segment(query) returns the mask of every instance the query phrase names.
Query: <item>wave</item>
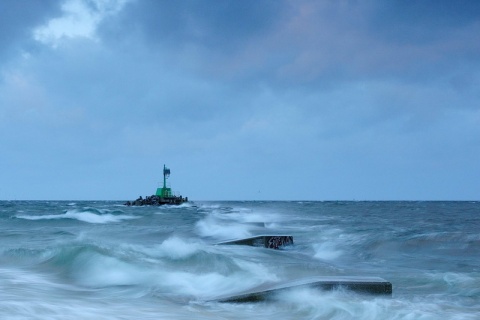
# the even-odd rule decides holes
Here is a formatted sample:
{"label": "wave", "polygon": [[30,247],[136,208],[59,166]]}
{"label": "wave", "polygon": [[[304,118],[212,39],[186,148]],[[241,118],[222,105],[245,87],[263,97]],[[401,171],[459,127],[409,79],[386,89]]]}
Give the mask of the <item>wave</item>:
{"label": "wave", "polygon": [[138,246],[128,246],[127,250],[131,251],[140,252],[140,253],[155,259],[161,258],[165,258],[171,261],[180,260],[185,260],[193,257],[203,252],[201,243],[194,242],[185,240],[180,238],[176,236],[171,237],[166,239],[160,244],[152,247]]}
{"label": "wave", "polygon": [[63,214],[41,215],[16,215],[16,218],[24,219],[29,220],[44,220],[67,219],[73,219],[88,223],[99,224],[120,222],[124,220],[136,219],[140,217],[128,215],[115,215],[110,213],[100,214],[95,213],[87,211],[70,210]]}
{"label": "wave", "polygon": [[319,244],[317,243],[312,245],[313,247],[314,252],[315,252],[313,256],[315,259],[324,260],[334,260],[341,256],[343,253],[343,251],[337,248],[336,244],[326,242],[328,243],[323,243]]}
{"label": "wave", "polygon": [[207,237],[212,237],[221,239],[225,239],[240,238],[249,237],[252,235],[249,229],[251,226],[243,224],[231,222],[232,221],[223,221],[220,219],[211,216],[207,216],[206,218],[201,220],[196,223],[196,229],[198,233],[202,236]]}
{"label": "wave", "polygon": [[87,243],[75,241],[55,247],[35,250],[21,249],[6,250],[0,254],[0,260],[17,261],[21,260],[29,269],[54,278],[58,277],[63,280],[76,286],[81,290],[88,289],[110,288],[111,292],[128,291],[139,296],[149,295],[167,297],[177,297],[181,299],[208,299],[227,294],[232,294],[257,286],[266,281],[278,281],[277,277],[272,266],[230,257],[216,247],[206,246],[176,237],[170,237],[160,244],[150,247],[135,245],[110,245],[98,243]]}
{"label": "wave", "polygon": [[282,225],[284,221],[283,217],[277,213],[265,211],[244,207],[224,206],[213,204],[207,205],[203,204],[199,207],[199,212],[207,214],[204,218],[198,221],[195,226],[196,233],[204,237],[213,237],[219,239],[229,239],[249,237],[255,232],[264,232],[268,229],[274,229],[280,226],[285,229]]}
{"label": "wave", "polygon": [[[154,213],[156,214],[161,214],[170,213],[174,210],[185,209],[190,210],[198,208],[193,204],[191,203],[181,203],[183,204],[175,205],[171,205],[167,204],[159,206],[154,209],[156,209],[160,210],[157,212]],[[142,206],[138,206],[138,207],[133,206],[132,208],[142,208]]]}

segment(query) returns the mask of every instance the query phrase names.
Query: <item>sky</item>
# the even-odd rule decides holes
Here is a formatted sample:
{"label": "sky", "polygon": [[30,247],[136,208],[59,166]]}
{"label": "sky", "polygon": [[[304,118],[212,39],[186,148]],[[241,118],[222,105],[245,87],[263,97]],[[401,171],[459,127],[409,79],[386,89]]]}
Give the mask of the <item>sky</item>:
{"label": "sky", "polygon": [[480,2],[476,1],[290,0],[42,0],[1,0],[0,5],[0,200],[131,200],[153,194],[162,181],[163,164],[171,169],[169,184],[175,192],[194,200],[480,200]]}

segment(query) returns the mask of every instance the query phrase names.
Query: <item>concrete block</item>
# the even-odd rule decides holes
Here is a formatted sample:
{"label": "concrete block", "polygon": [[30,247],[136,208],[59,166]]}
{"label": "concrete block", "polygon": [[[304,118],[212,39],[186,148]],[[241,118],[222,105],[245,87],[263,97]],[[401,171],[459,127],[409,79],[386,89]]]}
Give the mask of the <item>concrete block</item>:
{"label": "concrete block", "polygon": [[377,277],[342,277],[330,276],[328,277],[317,277],[270,285],[263,285],[252,290],[238,295],[227,297],[221,297],[216,301],[225,302],[241,303],[246,302],[258,302],[272,299],[276,293],[297,288],[311,288],[323,290],[334,290],[340,288],[342,288],[356,292],[377,295],[386,295],[388,296],[392,294],[392,284],[384,279]]}
{"label": "concrete block", "polygon": [[280,247],[293,244],[293,237],[286,235],[262,235],[248,238],[232,240],[224,242],[217,243],[223,245],[244,245],[262,247],[276,249]]}

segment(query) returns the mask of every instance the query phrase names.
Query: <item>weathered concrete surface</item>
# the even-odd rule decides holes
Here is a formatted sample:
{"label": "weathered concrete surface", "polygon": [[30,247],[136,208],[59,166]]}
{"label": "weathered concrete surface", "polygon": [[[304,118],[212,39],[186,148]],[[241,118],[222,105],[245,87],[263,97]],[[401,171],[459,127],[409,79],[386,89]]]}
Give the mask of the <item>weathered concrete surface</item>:
{"label": "weathered concrete surface", "polygon": [[334,290],[340,288],[351,290],[356,292],[377,295],[392,295],[392,284],[389,282],[379,277],[342,277],[330,276],[328,277],[318,277],[305,279],[278,284],[270,285],[263,285],[244,293],[238,295],[226,297],[221,297],[215,300],[222,302],[231,302],[236,303],[265,301],[274,298],[275,294],[289,290],[299,288],[310,288],[324,290]]}
{"label": "weathered concrete surface", "polygon": [[244,245],[262,247],[277,249],[280,247],[293,244],[293,237],[288,235],[263,235],[247,238],[242,239],[230,240],[225,242],[217,243],[223,245]]}

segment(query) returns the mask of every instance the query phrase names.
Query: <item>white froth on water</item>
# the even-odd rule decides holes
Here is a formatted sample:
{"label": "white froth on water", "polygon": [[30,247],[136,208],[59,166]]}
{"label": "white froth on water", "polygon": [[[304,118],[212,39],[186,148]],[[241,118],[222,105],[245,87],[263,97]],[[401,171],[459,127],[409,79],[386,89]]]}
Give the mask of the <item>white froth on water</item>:
{"label": "white froth on water", "polygon": [[240,210],[238,212],[234,212],[224,215],[226,218],[237,221],[243,223],[253,223],[260,222],[265,223],[280,222],[283,220],[281,216],[277,214],[264,212],[256,212]]}
{"label": "white froth on water", "polygon": [[335,244],[328,242],[327,243],[315,244],[313,246],[314,253],[314,257],[315,259],[326,260],[333,260],[337,258],[342,255],[343,251],[336,248]]}
{"label": "white froth on water", "polygon": [[238,260],[233,262],[239,267],[224,273],[214,269],[210,271],[203,271],[187,268],[183,271],[181,267],[177,269],[168,267],[161,263],[156,263],[149,266],[121,260],[117,258],[104,256],[97,253],[87,253],[77,257],[71,272],[76,284],[88,288],[99,288],[125,286],[138,286],[138,290],[156,292],[161,295],[187,297],[194,300],[209,300],[220,296],[231,295],[246,291],[268,281],[273,282],[279,280],[272,269],[261,264]]}
{"label": "white froth on water", "polygon": [[116,286],[135,285],[148,282],[149,276],[149,270],[146,270],[139,266],[122,261],[116,258],[93,253],[84,254],[77,257],[72,271],[72,275],[80,285],[90,287],[98,288],[110,286]]}
{"label": "white froth on water", "polygon": [[196,229],[201,236],[206,237],[214,237],[220,239],[224,239],[241,238],[250,237],[251,235],[249,230],[249,226],[243,224],[221,220],[213,216],[208,216],[204,219],[198,221],[196,225]]}
{"label": "white froth on water", "polygon": [[[290,312],[297,315],[301,315],[305,319],[433,319],[439,319],[439,314],[443,314],[445,319],[476,319],[470,314],[466,314],[457,306],[447,301],[439,301],[434,297],[417,298],[412,300],[399,299],[387,297],[376,297],[357,294],[343,290],[326,291],[310,288],[297,288],[281,292],[275,295],[275,300],[282,303],[276,304],[279,312]],[[444,306],[439,308],[439,304]]]}
{"label": "white froth on water", "polygon": [[[348,202],[344,203],[240,202],[216,202],[187,207],[121,207],[115,202],[66,202],[0,202],[0,217],[0,319],[63,319],[283,319],[477,319],[480,311],[479,242],[479,205],[463,202]],[[379,276],[393,284],[393,295],[388,297],[355,293],[346,290],[324,291],[315,289],[295,288],[270,296],[268,301],[256,303],[222,303],[217,300],[321,275],[336,276]],[[288,234],[294,237],[295,244],[279,251],[260,247],[213,244],[227,240],[262,234]]]}
{"label": "white froth on water", "polygon": [[263,283],[271,281],[277,281],[278,279],[274,273],[268,268],[260,264],[256,263],[241,262],[237,261],[239,269],[237,271],[227,274],[216,272],[197,273],[184,271],[175,271],[163,272],[157,276],[158,282],[158,287],[167,292],[193,296],[194,299],[205,300],[214,299],[221,296],[230,295],[235,295],[249,290]]}
{"label": "white froth on water", "polygon": [[158,209],[162,211],[169,211],[173,209],[178,209],[191,208],[195,206],[193,204],[188,202],[186,202],[176,205],[171,205],[167,204],[159,206]]}
{"label": "white froth on water", "polygon": [[240,277],[232,275],[225,275],[215,272],[199,274],[187,272],[171,272],[163,274],[159,279],[158,287],[167,292],[191,296],[195,297],[197,299],[208,299],[223,294],[227,294],[240,289],[246,289],[255,284],[254,280],[250,279],[244,279]]}
{"label": "white froth on water", "polygon": [[317,233],[316,237],[312,240],[313,257],[320,260],[332,260],[336,259],[342,255],[343,253],[342,247],[345,246],[345,240],[343,234],[341,230],[336,228],[328,228],[323,226],[321,227],[316,227],[315,230]]}
{"label": "white froth on water", "polygon": [[99,224],[117,222],[125,220],[134,219],[140,218],[135,216],[127,215],[115,215],[107,213],[108,214],[96,214],[91,212],[85,211],[70,210],[63,214],[45,215],[18,215],[15,217],[30,220],[41,220],[64,219],[74,219],[85,222]]}
{"label": "white froth on water", "polygon": [[252,275],[256,278],[258,282],[276,282],[280,280],[274,271],[270,268],[261,263],[257,263],[236,259],[235,262],[238,266]]}
{"label": "white froth on water", "polygon": [[160,256],[166,256],[173,259],[183,259],[187,258],[191,256],[200,250],[200,245],[196,243],[192,242],[187,242],[177,237],[171,237],[162,242],[157,248],[159,252]]}

